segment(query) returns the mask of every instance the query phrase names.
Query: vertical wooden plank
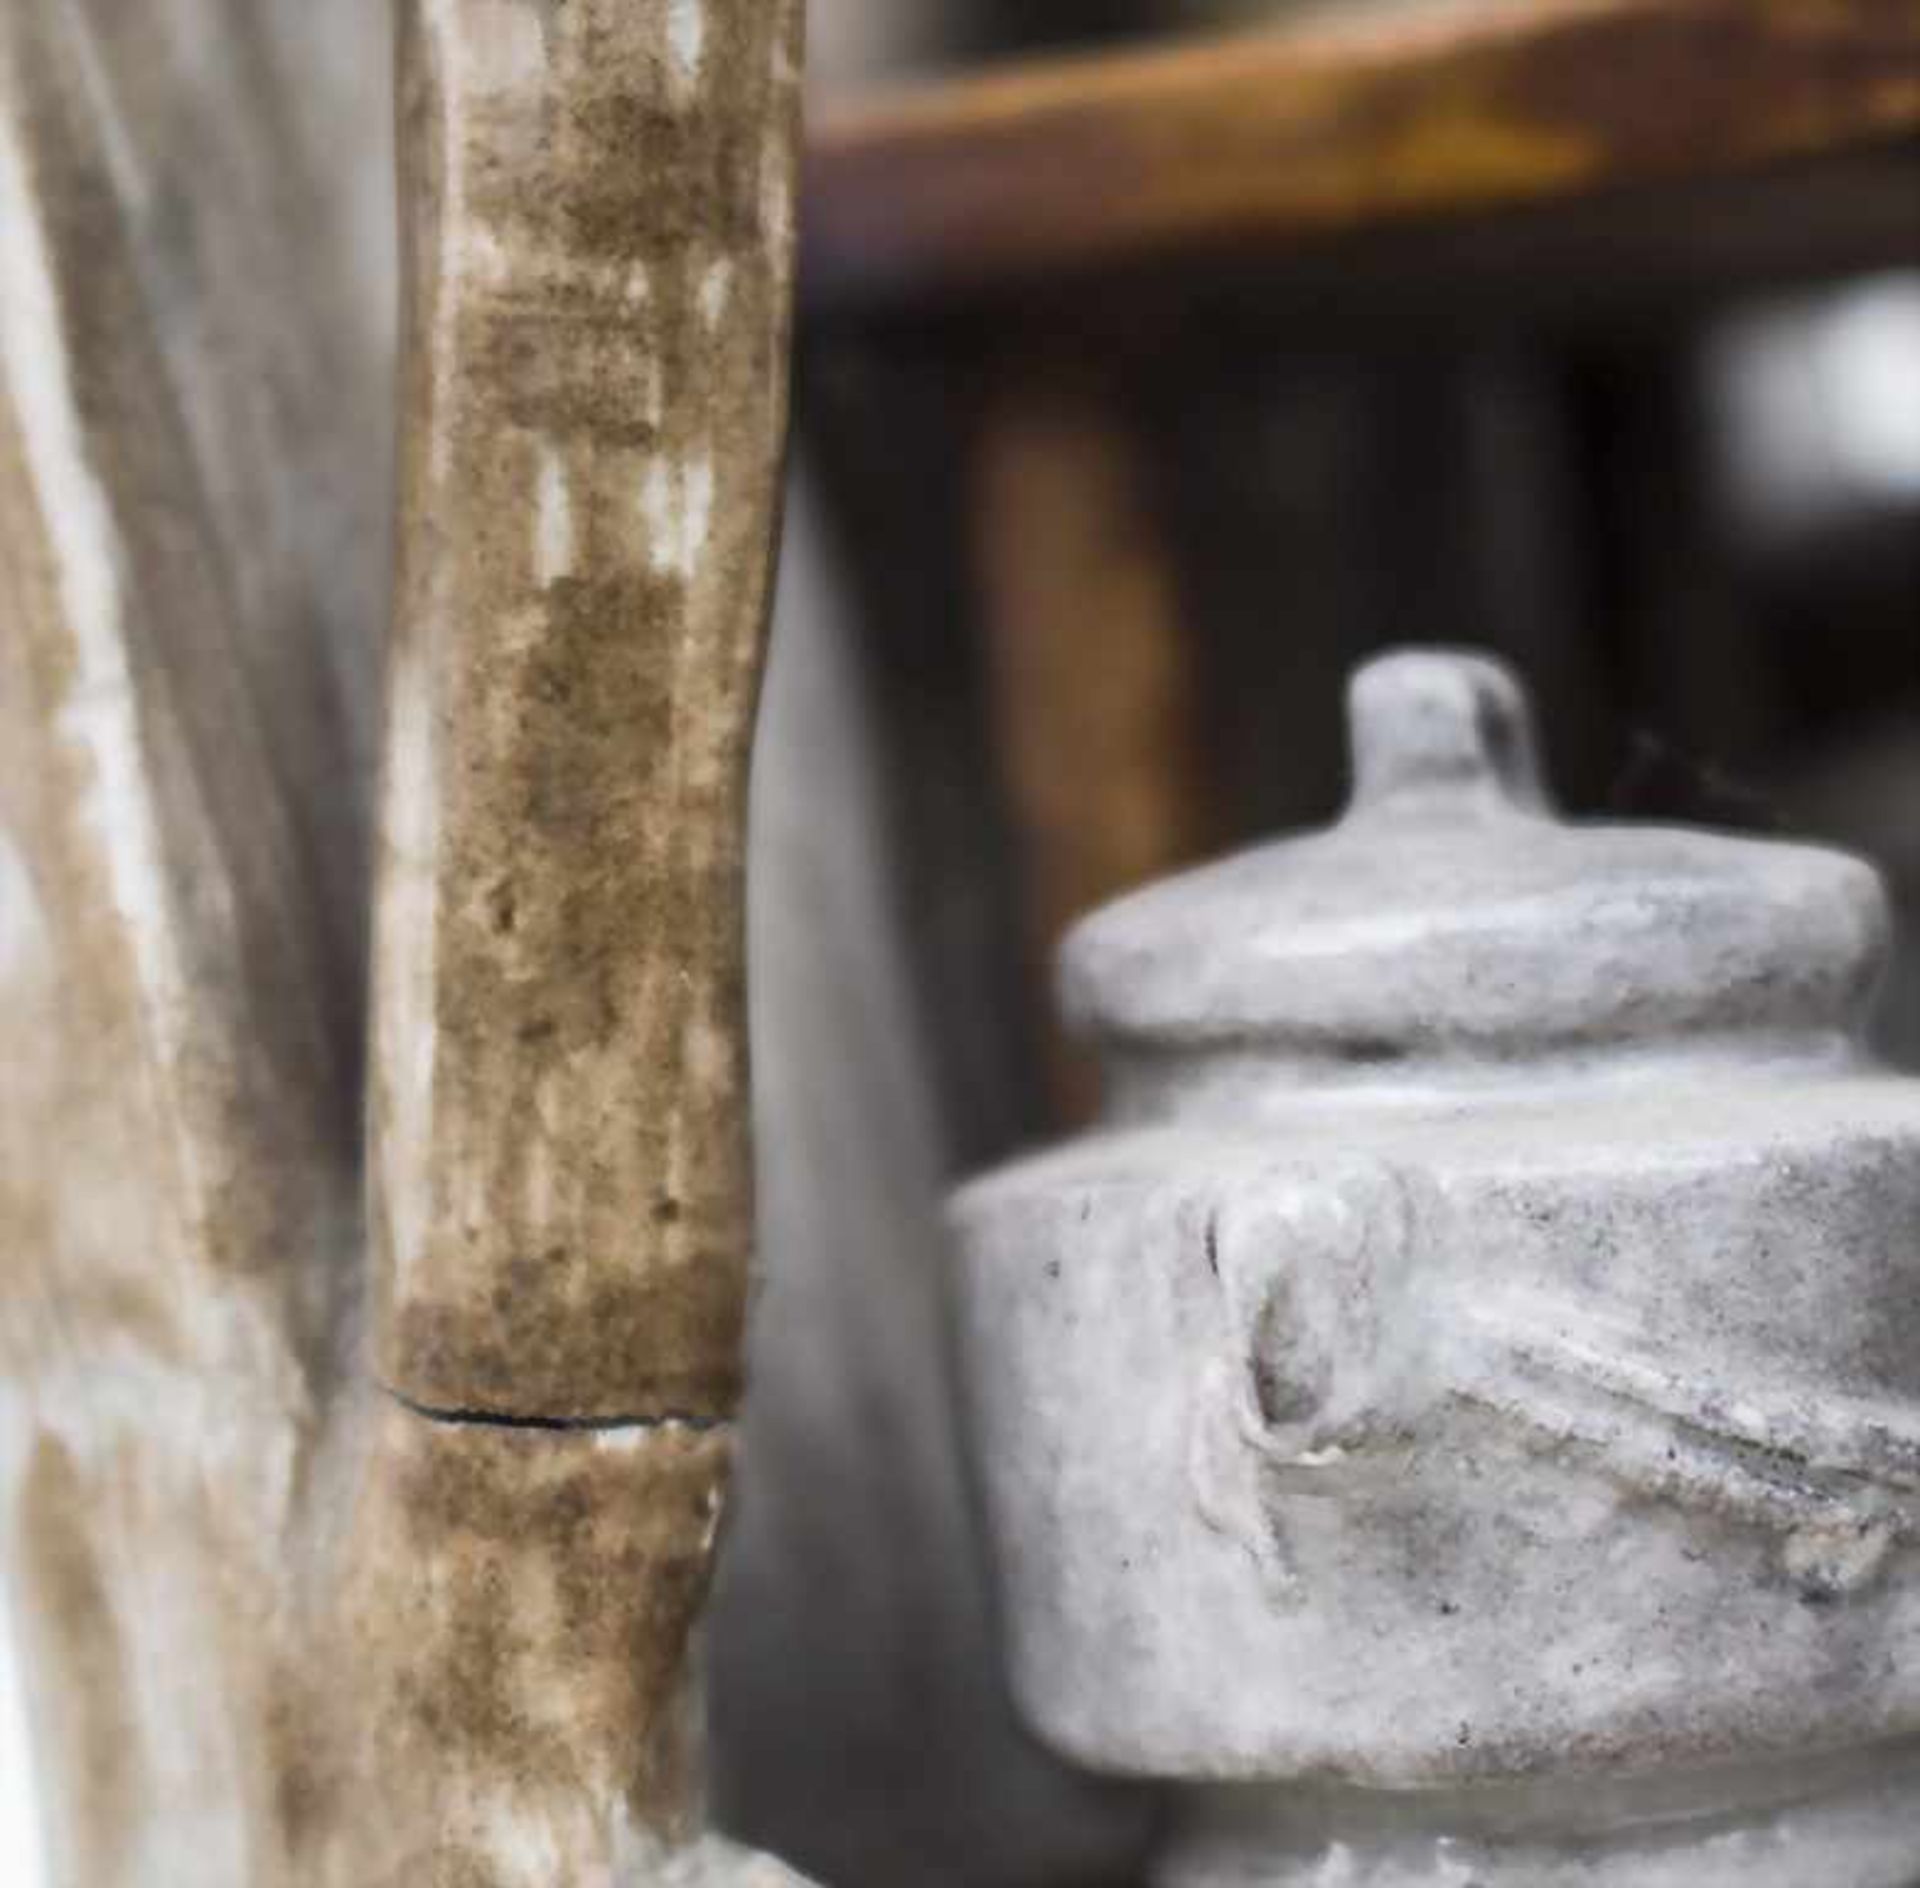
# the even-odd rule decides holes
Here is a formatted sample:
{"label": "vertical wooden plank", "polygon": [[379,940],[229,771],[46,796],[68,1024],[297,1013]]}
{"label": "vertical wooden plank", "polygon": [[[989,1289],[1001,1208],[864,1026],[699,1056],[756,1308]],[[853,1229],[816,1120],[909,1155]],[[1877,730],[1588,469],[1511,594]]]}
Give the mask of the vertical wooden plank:
{"label": "vertical wooden plank", "polygon": [[742,875],[746,765],[765,624],[786,404],[800,9],[792,0],[568,0],[413,0],[404,11],[402,101],[410,212],[403,510],[379,900],[372,1146],[380,1373],[391,1388],[429,1408],[574,1420],[726,1415],[737,1395],[750,1209],[745,1140]]}
{"label": "vertical wooden plank", "polygon": [[[1022,355],[997,363],[982,410],[975,446],[975,512],[983,626],[998,742],[1026,878],[1029,947],[1036,987],[1044,989],[1055,945],[1068,924],[1101,901],[1198,855],[1218,836],[1218,814],[1202,729],[1197,666],[1183,629],[1171,552],[1154,497],[1153,469],[1116,366]],[[1056,1105],[1070,1119],[1091,1111],[1092,1071],[1056,1036],[1050,1056]]]}
{"label": "vertical wooden plank", "polygon": [[383,1827],[346,1853],[339,1880],[518,1888],[617,1880],[731,1880],[742,1863],[700,1837],[703,1803],[689,1664],[723,1501],[740,1380],[750,1227],[743,960],[746,769],[766,625],[785,433],[800,15],[796,0],[408,0],[400,40],[406,317],[400,549],[379,866],[370,1132],[374,1365],[389,1402],[374,1422],[353,1558],[349,1659],[372,1680],[360,1718]]}

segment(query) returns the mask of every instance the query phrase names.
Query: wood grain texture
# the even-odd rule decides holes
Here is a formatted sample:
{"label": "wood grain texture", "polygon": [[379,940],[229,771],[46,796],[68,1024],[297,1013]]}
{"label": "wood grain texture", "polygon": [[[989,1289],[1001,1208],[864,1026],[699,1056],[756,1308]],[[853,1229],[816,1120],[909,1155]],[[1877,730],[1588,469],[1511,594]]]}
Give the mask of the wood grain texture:
{"label": "wood grain texture", "polygon": [[[1120,374],[1014,349],[994,364],[973,439],[972,517],[990,701],[1024,887],[1029,973],[1039,1015],[1047,1016],[1055,953],[1067,926],[1105,901],[1201,856],[1222,838],[1218,780],[1211,771],[1200,701],[1199,650],[1184,619],[1175,556],[1159,506],[1151,446]],[[1055,1024],[1047,1039],[1052,1096],[1060,1120],[1088,1120],[1097,1102],[1097,1073]]]}
{"label": "wood grain texture", "polygon": [[742,868],[746,763],[766,614],[785,401],[798,8],[787,0],[688,0],[660,7],[591,0],[544,8],[508,0],[420,0],[406,16],[402,101],[420,218],[408,251],[409,349],[401,577],[391,674],[372,1145],[382,1375],[415,1400],[441,1408],[595,1418],[727,1413],[737,1392],[750,1207],[745,1144]]}
{"label": "wood grain texture", "polygon": [[751,1218],[745,1085],[744,870],[746,767],[766,626],[784,447],[800,20],[793,0],[572,0],[564,7],[481,0],[415,0],[402,13],[400,96],[407,207],[401,517],[378,885],[369,1133],[374,1368],[388,1396],[359,1486],[350,1662],[379,1679],[367,1738],[399,1841],[356,1862],[364,1880],[491,1888],[658,1877],[694,1867],[702,1807],[689,1660],[724,1498],[741,1364]]}
{"label": "wood grain texture", "polygon": [[1211,251],[1271,256],[1336,235],[1754,169],[1920,135],[1920,8],[1906,0],[1466,0],[1370,21],[1341,20],[1333,10],[1266,32],[1091,59],[1047,62],[840,107],[814,134],[805,186],[809,299],[826,312],[899,299],[953,295]]}
{"label": "wood grain texture", "polygon": [[281,1779],[305,1794],[301,1831],[309,1870],[339,1888],[549,1888],[549,1884],[652,1883],[670,1852],[699,1843],[703,1797],[698,1727],[685,1672],[689,1637],[704,1601],[731,1437],[676,1427],[581,1432],[436,1423],[391,1404],[374,1415],[344,1580],[343,1618],[333,1645],[363,1691],[332,1743],[306,1741]]}
{"label": "wood grain texture", "polygon": [[[364,826],[380,550],[381,476],[364,421],[385,404],[379,320],[363,321],[313,98],[308,9],[283,0],[27,0],[0,13],[0,1274],[0,1540],[22,1629],[56,1888],[600,1888],[609,1881],[739,1888],[791,1878],[706,1836],[689,1660],[725,1489],[747,1264],[740,928],[744,779],[782,462],[798,43],[794,5],[424,0],[406,14],[411,307],[400,599],[387,744],[380,953],[369,970]],[[363,1228],[361,1017],[378,1019],[370,1237]]]}
{"label": "wood grain texture", "polygon": [[[288,1588],[330,1516],[302,1495],[329,1452],[327,1411],[345,1398],[357,1213],[352,911],[328,909],[356,845],[335,782],[352,743],[307,682],[326,620],[298,560],[228,538],[212,493],[265,442],[194,433],[172,379],[202,304],[192,277],[163,300],[146,218],[155,203],[218,187],[169,110],[180,66],[198,64],[211,108],[237,78],[217,17],[128,22],[118,8],[34,3],[0,14],[0,937],[0,1230],[8,1305],[0,1340],[0,1503],[22,1620],[53,1876],[58,1888],[121,1888],[176,1879],[186,1855],[210,1888],[285,1881],[288,1856],[266,1747],[285,1676],[303,1668],[307,1628]],[[326,316],[300,307],[298,275],[225,309],[233,351],[202,362],[230,412],[277,312],[295,336]],[[247,146],[287,203],[307,202],[315,181],[268,139]],[[231,233],[245,218],[208,208],[201,234]],[[256,514],[278,515],[284,487],[255,493]]]}

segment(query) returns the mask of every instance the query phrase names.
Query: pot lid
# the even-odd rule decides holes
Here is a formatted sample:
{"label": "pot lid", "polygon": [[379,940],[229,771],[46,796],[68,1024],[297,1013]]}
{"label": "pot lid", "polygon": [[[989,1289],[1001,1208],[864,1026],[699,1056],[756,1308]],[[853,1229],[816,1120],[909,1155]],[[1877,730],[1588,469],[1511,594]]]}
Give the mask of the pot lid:
{"label": "pot lid", "polygon": [[1855,1025],[1887,951],[1889,916],[1879,877],[1862,861],[1833,851],[1682,828],[1564,822],[1551,808],[1538,771],[1529,705],[1510,671],[1479,655],[1408,649],[1371,662],[1350,685],[1353,798],[1337,824],[1180,875],[1099,911],[1071,932],[1062,951],[1063,1002],[1071,1020],[1114,1047],[1239,1048],[1354,1064],[1430,1054],[1490,1055],[1728,1032],[1835,1032]]}

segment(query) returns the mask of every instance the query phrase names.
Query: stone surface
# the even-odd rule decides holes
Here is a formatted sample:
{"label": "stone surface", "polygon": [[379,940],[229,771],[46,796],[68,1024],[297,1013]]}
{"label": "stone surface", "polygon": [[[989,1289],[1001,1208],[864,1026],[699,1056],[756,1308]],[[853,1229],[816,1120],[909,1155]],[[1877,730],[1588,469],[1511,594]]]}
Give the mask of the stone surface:
{"label": "stone surface", "polygon": [[1817,1757],[1648,1782],[1577,1781],[1395,1799],[1333,1789],[1196,1791],[1176,1829],[1177,1856],[1160,1877],[1171,1888],[1260,1888],[1309,1882],[1317,1888],[1618,1888],[1750,1888],[1750,1884],[1898,1888],[1913,1882],[1920,1841],[1920,1757],[1911,1748],[1864,1760]]}
{"label": "stone surface", "polygon": [[1109,1062],[1117,1117],[1109,1128],[971,1187],[957,1201],[969,1394],[1006,1576],[1021,1698],[1048,1739],[1087,1765],[1194,1787],[1164,1879],[1173,1884],[1701,1882],[1900,1888],[1920,1860],[1904,1742],[1920,1738],[1920,1552],[1919,1087],[1876,1066],[1855,1033],[1887,936],[1874,876],[1846,857],[1681,831],[1565,827],[1546,809],[1516,688],[1489,664],[1418,651],[1373,666],[1356,683],[1357,796],[1339,828],[1178,879],[1091,919],[1065,949],[1066,990]]}

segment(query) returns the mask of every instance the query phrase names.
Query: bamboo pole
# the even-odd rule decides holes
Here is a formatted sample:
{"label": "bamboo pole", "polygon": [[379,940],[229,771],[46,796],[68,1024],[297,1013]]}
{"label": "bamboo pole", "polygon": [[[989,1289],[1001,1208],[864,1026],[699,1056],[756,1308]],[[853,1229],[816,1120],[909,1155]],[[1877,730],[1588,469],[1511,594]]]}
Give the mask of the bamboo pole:
{"label": "bamboo pole", "polygon": [[[292,95],[265,98],[254,7],[204,0],[191,48],[167,41],[186,15],[29,0],[0,16],[0,1206],[10,1311],[0,1331],[0,1512],[25,1644],[58,1888],[275,1888],[542,1888],[613,1881],[760,1883],[779,1871],[705,1838],[688,1669],[731,1453],[748,1250],[741,933],[744,772],[764,631],[784,429],[799,14],[791,0],[411,0],[401,26],[407,313],[399,554],[370,994],[358,951],[367,895],[354,836],[356,711],[314,722],[315,674],[353,675],[324,602],[352,574],[231,522],[230,507],[319,421],[270,403],[250,460],[182,361],[230,389],[257,362],[169,301],[182,251],[155,221],[187,177],[231,233],[271,214],[326,247],[295,161]],[[190,124],[210,70],[247,98],[248,160],[151,167],[144,132]],[[356,1013],[374,1016],[363,1231]],[[327,325],[296,280],[272,287],[294,332]]]}

